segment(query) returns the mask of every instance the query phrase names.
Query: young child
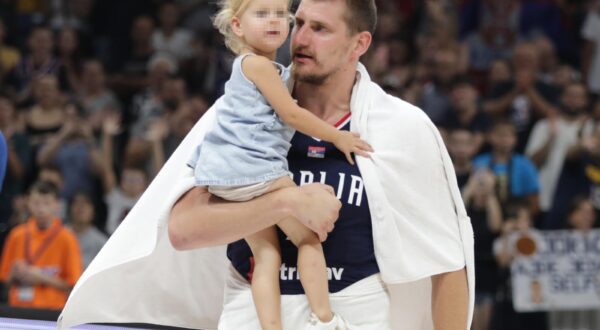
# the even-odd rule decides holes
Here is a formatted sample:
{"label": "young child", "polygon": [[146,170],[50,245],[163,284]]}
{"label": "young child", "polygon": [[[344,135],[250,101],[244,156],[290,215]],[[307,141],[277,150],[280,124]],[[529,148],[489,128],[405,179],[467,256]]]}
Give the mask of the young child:
{"label": "young child", "polygon": [[[354,164],[351,153],[367,157],[373,149],[355,133],[339,130],[319,119],[307,110],[297,106],[283,82],[285,70],[281,64],[273,62],[277,50],[286,40],[289,30],[289,0],[222,0],[221,9],[215,18],[214,24],[224,36],[226,44],[237,56],[233,64],[230,80],[225,84],[225,96],[216,104],[218,108],[215,126],[206,136],[188,164],[194,169],[197,185],[206,187],[213,194],[230,201],[245,201],[275,190],[296,185],[290,177],[286,157],[295,129],[303,133],[332,143],[343,152],[350,163]],[[277,225],[298,248],[298,264],[300,279],[313,314],[321,321],[308,326],[316,329],[340,329],[344,321],[332,313],[329,302],[326,266],[321,244],[317,235],[294,219],[286,219]],[[252,276],[252,294],[262,329],[281,329],[279,274],[281,263],[280,247],[276,230],[272,227],[245,238],[252,251],[254,259],[254,268]]]}
{"label": "young child", "polygon": [[71,230],[64,227],[61,220],[56,216],[59,205],[59,195],[58,188],[48,181],[38,181],[33,184],[29,191],[27,205],[31,216],[26,222],[15,227],[9,234],[3,249],[0,267],[0,281],[4,282],[9,289],[9,305],[16,307],[29,308],[62,309],[67,300],[69,293],[81,275],[82,269],[80,250],[77,239]]}

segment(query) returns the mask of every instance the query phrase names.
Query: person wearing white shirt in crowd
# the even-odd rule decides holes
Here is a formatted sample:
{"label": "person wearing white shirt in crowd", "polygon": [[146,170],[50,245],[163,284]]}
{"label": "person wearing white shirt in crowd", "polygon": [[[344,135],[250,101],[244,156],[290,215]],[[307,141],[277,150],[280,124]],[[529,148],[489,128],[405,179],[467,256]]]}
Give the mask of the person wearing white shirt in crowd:
{"label": "person wearing white shirt in crowd", "polygon": [[536,123],[529,138],[525,152],[539,170],[541,188],[540,193],[540,210],[545,213],[550,210],[559,179],[569,148],[576,145],[580,134],[589,133],[589,129],[582,129],[582,125],[591,128],[584,124],[584,116],[589,104],[586,86],[581,83],[569,83],[561,93],[559,117],[550,119],[542,119]]}
{"label": "person wearing white shirt in crowd", "polygon": [[167,2],[160,7],[159,14],[160,27],[154,31],[152,38],[152,43],[155,50],[160,53],[165,53],[176,59],[178,61],[186,60],[192,56],[192,50],[191,43],[193,39],[193,36],[191,32],[185,29],[178,27],[180,13],[177,4]]}
{"label": "person wearing white shirt in crowd", "polygon": [[589,10],[582,28],[581,34],[585,42],[582,54],[582,70],[584,75],[587,79],[587,83],[590,91],[595,95],[600,96],[600,1],[596,0],[591,5],[591,10]]}

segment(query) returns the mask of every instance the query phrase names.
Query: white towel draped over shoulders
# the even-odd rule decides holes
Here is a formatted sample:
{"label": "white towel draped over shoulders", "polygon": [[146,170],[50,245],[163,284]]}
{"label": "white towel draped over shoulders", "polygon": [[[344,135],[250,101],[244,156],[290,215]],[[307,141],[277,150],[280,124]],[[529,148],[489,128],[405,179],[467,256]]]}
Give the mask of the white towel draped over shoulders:
{"label": "white towel draped over shoulders", "polygon": [[[460,197],[452,164],[437,129],[420,109],[387,94],[371,81],[364,67],[358,64],[359,79],[354,88],[351,104],[352,114],[351,130],[360,133],[375,149],[371,159],[357,158],[371,208],[375,253],[384,281],[388,284],[392,299],[391,311],[394,330],[432,329],[430,276],[467,267],[470,300],[469,319],[472,315],[474,299],[473,232]],[[171,208],[180,196],[194,185],[193,173],[185,163],[206,132],[214,124],[214,105],[193,128],[166,163],[132,210],[76,284],[59,319],[59,328],[67,328],[81,323],[104,322],[115,323],[138,322],[193,328],[216,329],[222,306],[224,282],[228,263],[224,246],[181,252],[175,251],[169,243],[166,221]]]}

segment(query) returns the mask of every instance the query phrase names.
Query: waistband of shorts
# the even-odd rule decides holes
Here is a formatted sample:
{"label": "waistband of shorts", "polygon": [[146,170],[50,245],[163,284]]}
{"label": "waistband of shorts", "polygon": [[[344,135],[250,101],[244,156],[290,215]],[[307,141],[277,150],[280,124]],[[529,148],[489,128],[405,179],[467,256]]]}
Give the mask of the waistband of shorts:
{"label": "waistband of shorts", "polygon": [[337,297],[362,295],[369,294],[380,293],[387,290],[387,288],[381,277],[380,273],[376,273],[354,283],[345,288],[338,292],[331,294],[331,296]]}

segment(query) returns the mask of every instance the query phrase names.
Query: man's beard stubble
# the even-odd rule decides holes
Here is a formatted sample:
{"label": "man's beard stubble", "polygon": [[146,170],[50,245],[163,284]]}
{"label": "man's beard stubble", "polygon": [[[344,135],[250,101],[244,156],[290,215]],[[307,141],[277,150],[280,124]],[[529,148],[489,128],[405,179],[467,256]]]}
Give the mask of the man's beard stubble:
{"label": "man's beard stubble", "polygon": [[315,74],[301,74],[296,70],[296,66],[294,63],[292,66],[292,76],[295,81],[312,85],[318,86],[323,85],[325,81],[329,78],[330,74],[323,74],[319,75]]}

